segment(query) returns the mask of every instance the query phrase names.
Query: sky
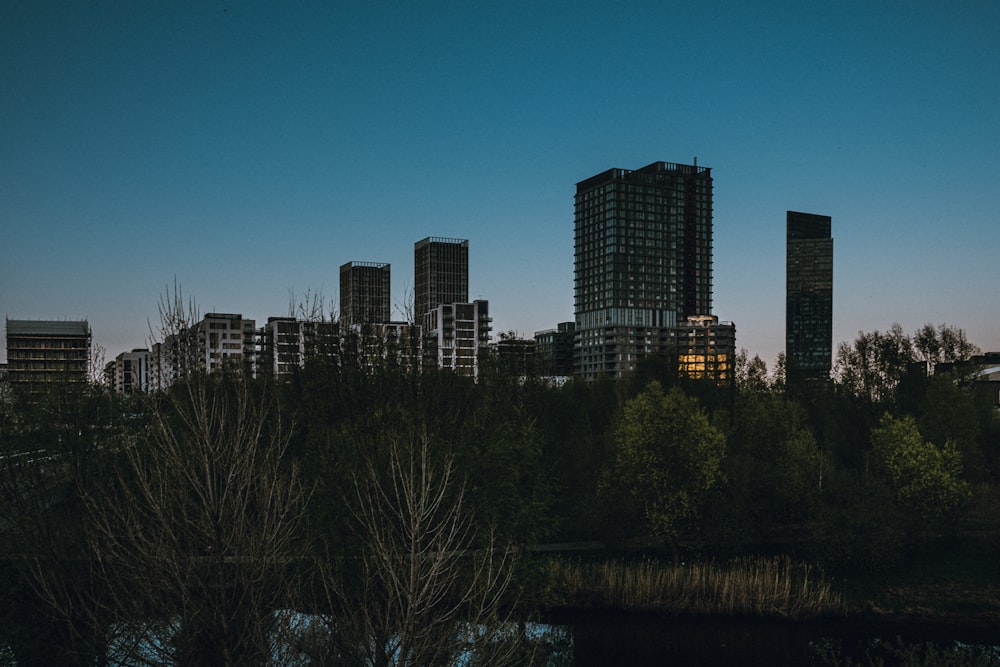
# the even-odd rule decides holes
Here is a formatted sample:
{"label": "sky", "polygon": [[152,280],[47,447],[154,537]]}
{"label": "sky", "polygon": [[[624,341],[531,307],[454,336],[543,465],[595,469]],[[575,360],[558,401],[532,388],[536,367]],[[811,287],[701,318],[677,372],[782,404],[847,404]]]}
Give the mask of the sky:
{"label": "sky", "polygon": [[413,293],[413,243],[430,235],[470,241],[470,298],[489,299],[494,330],[529,335],[573,319],[573,199],[576,183],[612,167],[635,169],[660,160],[711,167],[714,180],[714,314],[737,325],[737,346],[771,364],[784,346],[785,212],[794,210],[831,216],[834,241],[834,343],[853,341],[859,331],[886,330],[895,322],[911,333],[926,323],[958,325],[982,350],[1000,350],[1000,3],[993,1],[658,1],[352,2],[0,0],[0,313],[11,319],[87,319],[107,358],[147,344],[158,323],[158,303],[177,284],[202,312],[233,312],[263,322],[311,295],[337,308],[340,264],[350,261],[389,262],[398,316]]}

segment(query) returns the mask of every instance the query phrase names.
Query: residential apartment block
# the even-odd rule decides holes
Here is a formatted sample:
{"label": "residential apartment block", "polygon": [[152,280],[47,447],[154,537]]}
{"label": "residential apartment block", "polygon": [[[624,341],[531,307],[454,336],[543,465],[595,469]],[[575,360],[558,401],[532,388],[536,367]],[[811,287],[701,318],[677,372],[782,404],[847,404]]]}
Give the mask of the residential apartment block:
{"label": "residential apartment block", "polygon": [[574,305],[575,315],[575,374],[590,381],[604,375],[617,378],[634,369],[641,356],[672,351],[676,325],[688,316],[711,313],[712,287],[713,182],[710,168],[662,162],[656,162],[637,170],[611,169],[577,183],[575,201]]}
{"label": "residential apartment block", "polygon": [[536,365],[539,373],[546,376],[573,376],[575,326],[575,322],[564,322],[558,324],[556,328],[534,333]]}
{"label": "residential apartment block", "polygon": [[42,393],[54,385],[83,385],[89,380],[91,357],[92,333],[87,321],[12,320],[6,319],[7,370],[8,380],[12,389],[33,394]]}
{"label": "residential apartment block", "polygon": [[243,318],[241,314],[218,313],[207,313],[202,320],[183,330],[167,335],[164,341],[153,344],[151,351],[151,384],[153,389],[162,389],[167,387],[176,379],[191,371],[213,372],[225,369],[253,374],[256,357],[257,333],[254,320]]}
{"label": "residential apartment block", "polygon": [[351,261],[340,266],[340,323],[344,326],[389,322],[391,311],[391,266],[387,263],[365,262]]}
{"label": "residential apartment block", "polygon": [[731,322],[720,322],[718,317],[713,315],[687,317],[676,329],[676,342],[678,373],[680,377],[694,380],[707,379],[718,385],[732,385],[735,381],[736,333],[735,324]]}
{"label": "residential apartment block", "polygon": [[432,313],[442,304],[469,303],[469,241],[464,239],[428,237],[414,243],[414,314],[415,322],[423,326],[426,333],[432,329]]}
{"label": "residential apartment block", "polygon": [[470,303],[455,303],[441,304],[430,313],[429,320],[431,327],[429,332],[425,334],[425,358],[440,368],[451,370],[460,375],[478,378],[481,356],[488,351],[491,327],[488,301],[477,300]]}
{"label": "residential apartment block", "polygon": [[128,352],[119,353],[115,359],[107,364],[106,373],[108,384],[112,391],[123,394],[148,392],[152,388],[151,361],[152,356],[150,350],[142,348],[138,348]]}

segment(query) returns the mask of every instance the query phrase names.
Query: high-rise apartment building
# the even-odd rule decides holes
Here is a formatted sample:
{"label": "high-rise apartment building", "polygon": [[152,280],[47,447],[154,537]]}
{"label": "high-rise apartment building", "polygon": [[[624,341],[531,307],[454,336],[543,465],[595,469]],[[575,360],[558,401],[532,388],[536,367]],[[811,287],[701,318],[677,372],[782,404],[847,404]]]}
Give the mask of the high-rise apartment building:
{"label": "high-rise apartment building", "polygon": [[51,321],[6,319],[6,339],[8,363],[8,380],[12,389],[35,394],[44,392],[46,388],[55,385],[82,385],[87,382],[90,370],[92,333],[87,321]]}
{"label": "high-rise apartment building", "polygon": [[637,170],[611,169],[578,183],[575,198],[575,373],[589,380],[604,375],[618,377],[631,369],[642,356],[673,350],[674,328],[685,317],[711,313],[712,285],[712,179],[710,167],[657,162]]}
{"label": "high-rise apartment building", "polygon": [[833,242],[831,235],[831,218],[827,216],[788,211],[786,215],[786,382],[793,388],[810,381],[829,381],[832,362]]}
{"label": "high-rise apartment building", "polygon": [[415,323],[422,325],[425,331],[430,331],[433,312],[442,304],[467,303],[469,299],[469,240],[434,237],[428,237],[414,244],[414,313]]}
{"label": "high-rise apartment building", "polygon": [[382,324],[390,321],[391,303],[390,291],[391,287],[390,273],[391,269],[389,263],[364,262],[349,262],[340,266],[340,322],[345,325]]}

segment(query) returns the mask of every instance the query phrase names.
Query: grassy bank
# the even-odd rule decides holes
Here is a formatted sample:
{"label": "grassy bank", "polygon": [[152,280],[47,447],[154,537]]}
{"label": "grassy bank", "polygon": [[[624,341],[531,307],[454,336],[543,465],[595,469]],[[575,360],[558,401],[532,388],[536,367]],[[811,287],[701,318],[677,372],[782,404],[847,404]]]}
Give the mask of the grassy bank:
{"label": "grassy bank", "polygon": [[798,619],[845,613],[844,600],[815,568],[783,558],[765,559],[761,558],[741,559],[725,563],[672,564],[648,560],[635,562],[611,561],[588,563],[554,557],[548,564],[552,606],[557,608],[653,611],[677,614],[776,617]]}

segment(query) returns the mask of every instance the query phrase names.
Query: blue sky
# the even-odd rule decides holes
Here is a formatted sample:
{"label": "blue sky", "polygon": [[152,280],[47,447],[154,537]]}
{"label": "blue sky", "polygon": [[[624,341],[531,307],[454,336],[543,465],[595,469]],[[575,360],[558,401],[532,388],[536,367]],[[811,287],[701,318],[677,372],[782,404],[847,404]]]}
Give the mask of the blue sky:
{"label": "blue sky", "polygon": [[337,300],[340,264],[351,260],[391,262],[394,300],[402,305],[413,285],[412,243],[429,235],[470,239],[470,297],[490,299],[495,329],[529,335],[573,318],[573,198],[575,183],[611,167],[637,168],[658,160],[710,166],[714,177],[714,312],[737,325],[738,344],[771,363],[784,344],[784,222],[786,209],[831,215],[835,242],[834,342],[898,322],[910,333],[926,322],[960,325],[982,349],[1000,350],[1000,2],[858,2],[273,2],[204,0],[200,2],[0,0],[0,313],[12,319],[87,319],[108,356],[146,344],[161,294],[176,280],[202,311],[240,312],[259,321],[288,313],[290,301],[310,293]]}

